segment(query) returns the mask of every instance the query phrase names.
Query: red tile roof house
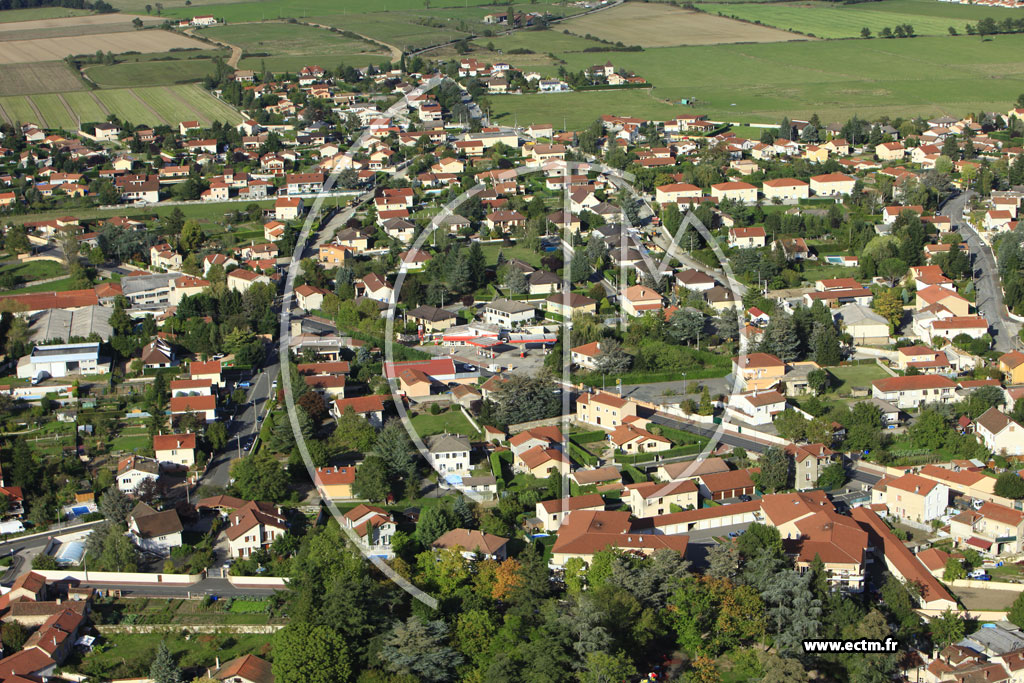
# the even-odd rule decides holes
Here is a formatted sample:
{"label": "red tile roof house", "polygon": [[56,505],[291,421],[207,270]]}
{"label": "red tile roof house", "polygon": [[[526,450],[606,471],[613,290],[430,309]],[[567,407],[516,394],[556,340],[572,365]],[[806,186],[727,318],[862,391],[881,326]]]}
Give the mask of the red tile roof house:
{"label": "red tile roof house", "polygon": [[872,381],[872,397],[889,402],[899,408],[904,409],[918,406],[925,403],[949,403],[955,396],[956,384],[948,378],[940,375],[918,375],[914,376],[890,377]]}
{"label": "red tile roof house", "polygon": [[274,683],[272,668],[270,663],[254,655],[247,654],[227,662],[215,671],[210,673],[210,678],[227,683]]}
{"label": "red tile roof house", "polygon": [[447,532],[432,543],[431,547],[435,549],[459,549],[463,557],[467,559],[475,559],[479,556],[488,559],[503,561],[507,558],[506,546],[509,539],[475,530],[457,528]]}
{"label": "red tile roof house", "polygon": [[762,227],[756,226],[752,227],[731,228],[729,231],[728,242],[728,247],[741,248],[751,248],[764,247],[766,244],[766,230]]}
{"label": "red tile roof house", "polygon": [[392,555],[391,540],[396,530],[396,526],[391,514],[382,508],[361,504],[343,515],[343,526],[353,531],[358,537],[360,547],[376,556],[388,557]]}
{"label": "red tile roof house", "polygon": [[269,547],[275,540],[288,532],[287,518],[283,515],[280,509],[267,502],[247,501],[244,505],[233,510],[228,516],[230,526],[225,531],[231,557],[247,557],[262,548]]}
{"label": "red tile roof house", "polygon": [[209,422],[216,420],[216,409],[217,401],[215,396],[178,396],[170,398],[170,406],[172,417],[180,416],[190,412],[202,417],[204,421]]}
{"label": "red tile roof house", "polygon": [[[564,520],[570,512],[580,510],[603,511],[605,507],[605,502],[601,495],[594,493],[577,496],[536,502],[536,517],[541,523],[541,528],[547,532],[557,531]],[[578,470],[574,475],[579,474],[582,470]]]}
{"label": "red tile roof house", "polygon": [[373,427],[380,427],[383,423],[384,401],[391,399],[390,395],[372,395],[360,397],[337,399],[332,405],[331,413],[336,419],[341,417],[347,409],[351,409],[358,415],[363,416]]}
{"label": "red tile roof house", "polygon": [[881,518],[870,509],[861,507],[852,509],[852,516],[869,535],[869,550],[884,559],[886,566],[897,578],[917,584],[921,590],[919,601],[922,607],[929,609],[958,609],[957,602],[945,588],[893,533]]}
{"label": "red tile roof house", "polygon": [[219,387],[221,383],[221,378],[222,364],[220,360],[214,360],[212,361],[194,361],[189,364],[190,377],[194,380],[199,379],[209,380],[213,384]]}
{"label": "red tile roof house", "polygon": [[576,511],[571,513],[559,530],[558,537],[552,549],[551,565],[563,568],[569,559],[577,557],[588,563],[592,562],[594,554],[608,547],[648,555],[662,549],[668,549],[685,555],[688,540],[687,536],[674,536],[655,534],[648,528],[633,528],[629,512]]}
{"label": "red tile roof house", "polygon": [[699,477],[699,488],[701,496],[712,501],[718,501],[735,498],[745,495],[752,496],[755,491],[755,485],[748,470],[741,469],[703,475]]}
{"label": "red tile roof house", "polygon": [[155,435],[153,439],[154,456],[161,464],[187,468],[195,464],[196,435],[193,433],[181,434]]}

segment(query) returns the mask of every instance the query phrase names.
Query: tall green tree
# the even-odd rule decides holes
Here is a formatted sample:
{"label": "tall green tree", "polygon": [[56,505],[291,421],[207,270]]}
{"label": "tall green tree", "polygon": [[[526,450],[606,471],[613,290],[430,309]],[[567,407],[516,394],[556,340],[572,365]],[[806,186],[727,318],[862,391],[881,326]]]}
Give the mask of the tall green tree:
{"label": "tall green tree", "polygon": [[288,477],[280,463],[270,454],[264,451],[256,453],[235,461],[231,468],[231,473],[235,480],[233,487],[240,497],[248,500],[278,502],[284,500],[288,494]]}
{"label": "tall green tree", "polygon": [[759,486],[764,492],[772,493],[789,488],[791,479],[790,456],[777,447],[771,447],[764,452],[760,459],[761,470],[759,482]]}
{"label": "tall green tree", "polygon": [[348,646],[342,634],[325,625],[313,625],[299,621],[293,621],[274,635],[274,657],[272,668],[275,682],[284,683],[344,683],[351,680],[352,672]]}
{"label": "tall green tree", "polygon": [[449,645],[449,626],[442,620],[425,621],[416,616],[411,616],[406,621],[396,623],[389,632],[384,635],[379,657],[387,669],[393,673],[413,677],[417,680],[434,683],[453,680],[457,668],[463,661],[463,655]]}
{"label": "tall green tree", "polygon": [[153,683],[181,683],[182,679],[181,672],[170,653],[165,641],[161,640],[152,663],[150,667],[149,676],[153,681]]}

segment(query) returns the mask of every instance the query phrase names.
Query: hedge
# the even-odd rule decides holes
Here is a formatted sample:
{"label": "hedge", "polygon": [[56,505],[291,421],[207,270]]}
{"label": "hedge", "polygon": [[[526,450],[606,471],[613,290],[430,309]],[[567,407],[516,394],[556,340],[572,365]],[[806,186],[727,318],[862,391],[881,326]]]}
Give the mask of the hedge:
{"label": "hedge", "polygon": [[489,457],[492,473],[498,481],[503,481],[503,477],[500,457],[497,452],[492,452]]}
{"label": "hedge", "polygon": [[570,441],[569,446],[570,454],[575,456],[584,464],[588,466],[592,466],[596,465],[596,458],[577,444]]}
{"label": "hedge", "polygon": [[639,483],[648,481],[648,477],[642,472],[632,465],[627,464],[622,468],[624,472],[628,472],[634,483]]}
{"label": "hedge", "polygon": [[606,432],[599,430],[595,430],[597,431],[583,432],[571,436],[571,440],[579,444],[586,444],[605,440],[607,436]]}

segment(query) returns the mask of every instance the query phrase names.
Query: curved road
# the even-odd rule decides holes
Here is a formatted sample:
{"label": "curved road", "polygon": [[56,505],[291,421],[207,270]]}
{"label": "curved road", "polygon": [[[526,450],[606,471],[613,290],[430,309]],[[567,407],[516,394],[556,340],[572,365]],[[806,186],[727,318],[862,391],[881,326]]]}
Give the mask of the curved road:
{"label": "curved road", "polygon": [[976,306],[980,315],[989,323],[995,349],[1002,352],[1007,352],[1017,348],[1021,325],[1010,318],[1003,300],[1003,293],[994,255],[990,246],[983,241],[968,221],[964,220],[964,209],[975,193],[968,191],[954,196],[945,202],[940,210],[940,215],[950,216],[952,228],[959,231],[968,245],[974,270],[976,293]]}

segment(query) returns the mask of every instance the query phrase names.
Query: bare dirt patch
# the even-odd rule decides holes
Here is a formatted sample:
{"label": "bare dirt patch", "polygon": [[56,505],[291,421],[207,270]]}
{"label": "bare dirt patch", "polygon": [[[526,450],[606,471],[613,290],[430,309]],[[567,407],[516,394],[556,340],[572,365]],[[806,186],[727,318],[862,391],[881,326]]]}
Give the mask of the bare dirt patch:
{"label": "bare dirt patch", "polygon": [[9,64],[0,70],[0,96],[37,94],[81,90],[86,89],[81,80],[67,64],[62,62],[40,62],[16,64]]}
{"label": "bare dirt patch", "polygon": [[662,3],[626,3],[618,7],[565,22],[560,26],[577,35],[589,34],[604,40],[645,47],[660,47],[733,43],[781,42],[795,40],[807,40],[807,37],[776,29],[694,11],[684,10]]}
{"label": "bare dirt patch", "polygon": [[91,54],[99,51],[120,53],[137,51],[148,53],[168,51],[174,48],[207,48],[206,44],[177,33],[158,30],[111,33],[101,33],[81,36],[38,39],[32,40],[13,40],[0,42],[0,64],[9,64],[61,60],[70,55]]}

